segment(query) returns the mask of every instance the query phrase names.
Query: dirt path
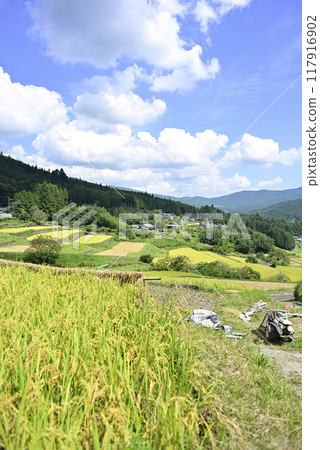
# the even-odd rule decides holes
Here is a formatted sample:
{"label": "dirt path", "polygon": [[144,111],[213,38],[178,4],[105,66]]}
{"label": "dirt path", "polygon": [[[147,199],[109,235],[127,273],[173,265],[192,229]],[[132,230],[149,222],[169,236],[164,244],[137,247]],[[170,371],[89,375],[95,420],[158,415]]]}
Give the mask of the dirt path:
{"label": "dirt path", "polygon": [[264,355],[265,354],[271,358],[275,361],[277,366],[284,376],[291,378],[295,377],[298,375],[302,375],[302,352],[290,352],[278,349],[274,347],[266,345],[264,345],[259,348],[263,351]]}
{"label": "dirt path", "polygon": [[21,245],[19,246],[1,247],[0,248],[0,252],[20,253],[24,252],[30,246],[25,245]]}

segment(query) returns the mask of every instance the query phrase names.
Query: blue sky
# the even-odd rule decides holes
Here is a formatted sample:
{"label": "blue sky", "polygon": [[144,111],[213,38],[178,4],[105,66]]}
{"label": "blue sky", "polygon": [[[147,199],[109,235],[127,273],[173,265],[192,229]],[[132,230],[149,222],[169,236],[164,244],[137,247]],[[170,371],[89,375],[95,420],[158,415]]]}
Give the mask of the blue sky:
{"label": "blue sky", "polygon": [[0,147],[4,153],[29,163],[48,168],[63,167],[68,175],[116,186],[124,186],[161,194],[218,196],[245,189],[284,189],[301,186],[301,79],[297,83],[256,123],[243,135],[245,130],[301,75],[301,2],[296,0],[150,0],[86,1],[32,0],[28,2],[0,0]]}

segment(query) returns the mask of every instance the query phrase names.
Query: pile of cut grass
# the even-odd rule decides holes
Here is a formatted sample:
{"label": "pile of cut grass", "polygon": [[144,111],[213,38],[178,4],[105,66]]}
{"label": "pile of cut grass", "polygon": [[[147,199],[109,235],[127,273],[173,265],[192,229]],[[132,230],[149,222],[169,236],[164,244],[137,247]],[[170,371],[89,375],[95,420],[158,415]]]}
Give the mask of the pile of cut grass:
{"label": "pile of cut grass", "polygon": [[138,288],[133,285],[121,286],[116,282],[78,273],[57,275],[43,268],[36,273],[24,267],[0,266],[0,404],[0,446],[10,449],[24,448],[189,448],[213,446],[217,428],[239,435],[236,427],[220,416],[219,400],[215,397],[214,384],[209,383],[208,372],[198,358],[203,354],[198,341],[188,341],[183,338],[186,326],[181,315],[166,305],[160,310],[157,302],[147,297],[140,298]]}

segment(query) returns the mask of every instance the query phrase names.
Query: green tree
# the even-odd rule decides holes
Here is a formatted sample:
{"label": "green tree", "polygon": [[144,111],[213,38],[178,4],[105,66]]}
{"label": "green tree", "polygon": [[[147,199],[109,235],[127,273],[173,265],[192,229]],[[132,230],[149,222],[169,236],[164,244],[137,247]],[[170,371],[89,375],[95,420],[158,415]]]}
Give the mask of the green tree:
{"label": "green tree", "polygon": [[51,238],[47,236],[41,236],[41,235],[32,240],[30,247],[25,251],[25,259],[26,261],[38,264],[47,263],[51,264],[55,262],[59,255],[61,250],[61,244]]}
{"label": "green tree", "polygon": [[190,272],[191,269],[192,271],[192,267],[190,263],[190,259],[181,255],[178,256],[173,258],[170,258],[169,267],[170,270],[179,271]]}
{"label": "green tree", "polygon": [[294,291],[294,297],[296,301],[301,302],[302,302],[302,281],[299,281],[296,285]]}
{"label": "green tree", "polygon": [[269,253],[268,261],[275,263],[277,265],[281,265],[286,266],[284,265],[289,265],[289,261],[290,262],[288,254],[284,251],[280,249],[275,249]]}
{"label": "green tree", "polygon": [[42,225],[46,223],[48,216],[47,218],[47,214],[39,209],[35,209],[32,215],[32,221],[40,225]]}
{"label": "green tree", "polygon": [[262,252],[267,253],[271,251],[273,249],[274,243],[273,239],[262,233],[258,232],[254,232],[252,236],[252,244],[254,249],[256,253],[258,252]]}

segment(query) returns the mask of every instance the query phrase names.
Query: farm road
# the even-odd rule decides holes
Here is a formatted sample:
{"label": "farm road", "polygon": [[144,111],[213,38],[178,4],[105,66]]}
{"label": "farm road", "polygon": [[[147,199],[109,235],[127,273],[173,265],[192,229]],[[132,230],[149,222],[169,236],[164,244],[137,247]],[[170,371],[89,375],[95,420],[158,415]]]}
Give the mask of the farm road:
{"label": "farm road", "polygon": [[283,374],[285,376],[289,378],[295,377],[298,375],[302,375],[302,352],[289,352],[284,350],[280,350],[276,348],[266,345],[260,347],[262,352],[271,358],[275,361],[278,368]]}

